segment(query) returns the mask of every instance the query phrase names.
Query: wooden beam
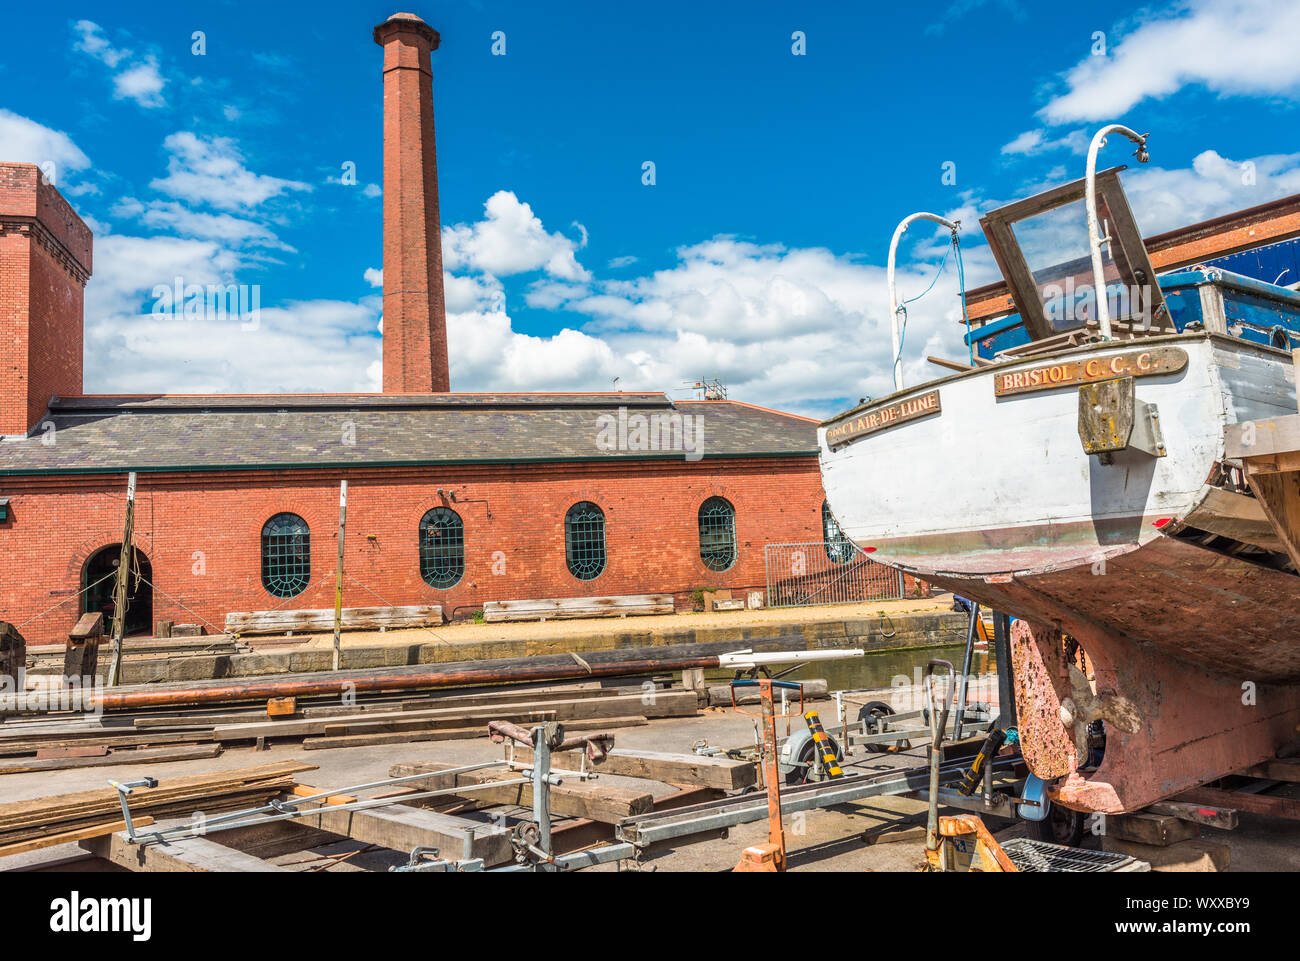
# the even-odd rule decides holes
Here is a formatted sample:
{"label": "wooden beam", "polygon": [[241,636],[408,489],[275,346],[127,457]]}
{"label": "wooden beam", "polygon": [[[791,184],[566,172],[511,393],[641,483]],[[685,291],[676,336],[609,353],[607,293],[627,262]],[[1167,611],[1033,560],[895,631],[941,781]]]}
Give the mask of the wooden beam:
{"label": "wooden beam", "polygon": [[[486,736],[486,725],[476,725],[469,727],[433,728],[425,730],[402,731],[386,733],[309,737],[302,739],[303,750],[315,750],[402,743],[472,739]],[[596,733],[608,730],[645,725],[649,722],[643,715],[626,717],[604,718],[591,721],[565,722],[565,731],[571,733]]]}
{"label": "wooden beam", "polygon": [[1300,758],[1271,759],[1239,773],[1248,777],[1293,783],[1300,782]]}
{"label": "wooden beam", "polygon": [[1244,461],[1247,482],[1293,563],[1300,569],[1300,470],[1277,473],[1262,473],[1255,468],[1251,458]]}
{"label": "wooden beam", "polygon": [[0,775],[128,764],[156,763],[202,759],[214,757],[221,753],[221,745],[211,744],[207,745],[174,747],[155,750],[126,750],[97,756],[29,758],[8,760],[0,763]]}
{"label": "wooden beam", "polygon": [[[513,851],[510,841],[510,829],[395,803],[386,806],[362,810],[330,810],[334,807],[357,799],[339,795],[328,799],[330,803],[320,806],[320,814],[311,814],[298,819],[302,825],[345,837],[406,853],[419,846],[437,847],[442,857],[453,859],[469,856],[483,859],[487,867],[513,860]],[[320,793],[319,789],[300,784],[293,792],[300,797]]]}
{"label": "wooden beam", "polygon": [[1178,795],[1174,800],[1225,807],[1266,816],[1300,820],[1300,800],[1289,798],[1202,787]]}
{"label": "wooden beam", "polygon": [[1229,808],[1174,801],[1165,801],[1150,805],[1144,810],[1149,813],[1170,815],[1199,824],[1226,830],[1236,829],[1238,823],[1237,812]]}
{"label": "wooden beam", "polygon": [[[653,810],[654,797],[647,791],[603,785],[598,780],[585,782],[575,779],[566,779],[563,784],[550,787],[551,811],[556,814],[614,823],[624,818]],[[390,778],[429,772],[430,777],[411,782],[419,785],[424,790],[438,790],[466,785],[489,784],[496,781],[520,778],[519,772],[499,770],[485,770],[449,775],[437,773],[457,765],[439,762],[420,762],[393,765],[389,772]],[[480,805],[513,805],[532,807],[532,791],[530,785],[511,785],[468,792],[465,797]]]}
{"label": "wooden beam", "polygon": [[[80,827],[23,841],[0,846],[0,858],[52,846],[80,841],[125,830],[125,821],[119,820]],[[140,827],[150,825],[154,820],[152,816],[146,815],[133,816],[133,826]]]}
{"label": "wooden beam", "polygon": [[1122,840],[1164,846],[1199,836],[1199,829],[1195,824],[1172,815],[1145,813],[1114,815],[1106,818],[1105,827],[1107,835]]}
{"label": "wooden beam", "polygon": [[[227,613],[225,625],[226,632],[244,635],[294,633],[327,633],[333,630],[335,618],[334,608],[325,609],[279,610]],[[440,626],[444,623],[441,605],[410,605],[390,607],[359,607],[342,609],[342,626],[344,630],[363,630],[396,629]]]}
{"label": "wooden beam", "polygon": [[81,841],[80,846],[92,854],[133,871],[173,873],[264,872],[280,872],[285,870],[270,862],[203,837],[190,837],[171,840],[166,843],[140,844],[131,842],[123,831]]}
{"label": "wooden beam", "polygon": [[671,614],[675,611],[673,596],[669,594],[646,594],[571,598],[551,598],[486,602],[483,607],[484,619],[487,623],[590,617]]}

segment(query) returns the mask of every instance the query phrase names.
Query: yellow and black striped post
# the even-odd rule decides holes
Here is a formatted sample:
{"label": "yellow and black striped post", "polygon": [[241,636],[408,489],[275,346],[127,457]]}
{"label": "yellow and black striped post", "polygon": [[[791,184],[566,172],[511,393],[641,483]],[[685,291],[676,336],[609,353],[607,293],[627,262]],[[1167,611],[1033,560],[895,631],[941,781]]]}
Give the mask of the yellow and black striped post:
{"label": "yellow and black striped post", "polygon": [[806,723],[820,754],[824,768],[830,778],[837,778],[845,776],[839,765],[832,742],[824,730],[818,714],[813,710],[809,710],[803,716]]}

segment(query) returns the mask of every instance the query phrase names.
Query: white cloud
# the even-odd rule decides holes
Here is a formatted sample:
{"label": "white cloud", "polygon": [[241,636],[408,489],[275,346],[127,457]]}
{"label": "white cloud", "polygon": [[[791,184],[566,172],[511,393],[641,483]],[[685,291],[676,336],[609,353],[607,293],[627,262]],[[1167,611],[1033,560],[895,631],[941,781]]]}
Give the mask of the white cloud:
{"label": "white cloud", "polygon": [[81,170],[90,166],[90,160],[65,133],[44,126],[28,118],[0,107],[0,142],[3,146],[3,159],[10,162],[31,163],[40,166],[50,163],[55,164],[56,184],[62,179],[58,176],[63,170]]}
{"label": "white cloud", "polygon": [[131,218],[152,229],[168,231],[194,238],[213,240],[239,247],[268,247],[290,252],[293,248],[279,240],[275,234],[263,224],[226,214],[208,214],[194,211],[174,201],[151,201],[147,203],[128,197],[115,204],[111,212],[114,217]]}
{"label": "white cloud", "polygon": [[448,270],[480,272],[499,277],[539,270],[560,280],[581,281],[589,279],[590,275],[577,261],[575,254],[586,243],[586,230],[580,226],[582,241],[576,242],[559,233],[548,233],[528,204],[520,202],[514,193],[502,190],[494,194],[485,204],[486,218],[473,224],[459,224],[444,228],[442,236],[444,264]]}
{"label": "white cloud", "polygon": [[275,303],[274,290],[258,289],[260,308],[256,329],[243,329],[240,317],[211,314],[196,316],[170,310],[167,301],[153,298],[154,287],[173,288],[178,277],[184,285],[249,284],[249,301],[257,276],[241,276],[239,256],[216,242],[182,238],[108,235],[96,239],[96,270],[86,290],[86,391],[91,392],[235,392],[378,391],[380,344],[376,331],[378,308],[372,299]]}
{"label": "white cloud", "polygon": [[1191,168],[1168,169],[1145,166],[1124,173],[1124,185],[1140,228],[1148,236],[1205,220],[1300,192],[1300,153],[1269,155],[1241,161],[1225,158],[1212,149],[1195,156]]}
{"label": "white cloud", "polygon": [[162,90],[167,81],[162,75],[156,57],[150,54],[137,58],[131,50],[114,47],[107,39],[98,25],[88,20],[80,20],[73,26],[79,38],[73,48],[97,59],[113,72],[114,99],[130,99],[146,109],[165,106]]}
{"label": "white cloud", "polygon": [[1085,153],[1090,142],[1088,133],[1081,129],[1073,131],[1060,137],[1048,138],[1042,129],[1033,129],[1024,132],[1001,148],[1002,155],[1025,156],[1035,156],[1055,150],[1066,149],[1075,154],[1081,155]]}
{"label": "white cloud", "polygon": [[149,186],[172,197],[229,211],[250,210],[270,199],[290,191],[311,191],[311,186],[305,183],[254,173],[245,166],[243,157],[232,139],[220,137],[205,138],[188,131],[170,134],[163,142],[169,153],[167,177],[153,180]]}
{"label": "white cloud", "polygon": [[[883,269],[820,249],[790,249],[722,236],[680,249],[676,266],[628,280],[566,281],[544,277],[530,286],[525,299],[531,308],[569,310],[578,324],[543,337],[517,330],[497,284],[471,285],[480,278],[447,274],[448,329],[452,382],[455,390],[604,390],[618,377],[620,389],[675,390],[702,376],[721,375],[736,398],[819,415],[866,394],[878,396],[891,391],[889,331]],[[924,355],[964,356],[952,264],[932,292],[911,308],[910,337],[903,356],[910,383],[935,375]],[[932,279],[938,261],[922,266],[900,265],[899,284],[905,295],[919,294]],[[929,236],[919,231],[917,248],[923,248]]]}
{"label": "white cloud", "polygon": [[1300,5],[1293,0],[1195,0],[1177,5],[1171,12],[1141,17],[1133,29],[1113,44],[1107,56],[1088,56],[1063,75],[1066,91],[1053,99],[1038,112],[1050,123],[1115,120],[1144,99],[1165,97],[1188,85],[1200,85],[1219,95],[1293,95],[1300,87],[1300,58],[1295,55],[1300,32]]}

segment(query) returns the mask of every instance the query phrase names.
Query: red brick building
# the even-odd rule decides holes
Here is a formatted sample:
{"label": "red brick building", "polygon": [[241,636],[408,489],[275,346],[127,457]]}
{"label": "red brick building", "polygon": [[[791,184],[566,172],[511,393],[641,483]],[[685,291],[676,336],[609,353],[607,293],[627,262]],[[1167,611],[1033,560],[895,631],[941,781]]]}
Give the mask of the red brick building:
{"label": "red brick building", "polygon": [[429,58],[438,34],[417,18],[400,13],[374,30],[384,50],[384,393],[375,395],[82,396],[82,291],[92,269],[90,230],[31,165],[0,164],[0,502],[0,619],[18,625],[31,643],[62,641],[82,610],[112,609],[107,591],[122,539],[128,471],[138,473],[133,537],[142,578],[129,606],[128,631],[149,631],[159,619],[222,628],[227,612],[333,606],[340,480],[349,483],[344,598],[347,607],[439,603],[449,617],[463,616],[492,600],[672,592],[683,607],[697,588],[762,589],[765,543],[825,539],[815,421],[726,400],[674,402],[662,394],[449,394]]}

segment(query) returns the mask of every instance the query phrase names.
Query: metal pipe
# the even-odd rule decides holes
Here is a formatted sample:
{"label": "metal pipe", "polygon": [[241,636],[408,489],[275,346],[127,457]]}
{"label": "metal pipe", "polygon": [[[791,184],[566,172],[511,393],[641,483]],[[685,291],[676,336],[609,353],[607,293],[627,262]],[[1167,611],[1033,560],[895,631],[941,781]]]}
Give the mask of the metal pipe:
{"label": "metal pipe", "polygon": [[1098,151],[1105,145],[1107,136],[1112,133],[1122,134],[1137,145],[1136,157],[1143,164],[1149,159],[1146,149],[1147,134],[1140,135],[1120,124],[1110,124],[1097,131],[1090,144],[1087,157],[1085,191],[1085,206],[1098,321],[1102,340],[1112,340],[1112,329],[1107,296],[1101,245],[1110,242],[1110,237],[1102,238],[1096,204],[1096,166]]}
{"label": "metal pipe", "polygon": [[[929,707],[929,719],[932,733],[929,766],[929,802],[927,824],[927,851],[938,851],[940,842],[938,827],[938,797],[943,739],[953,692],[953,668],[951,663],[942,659],[930,659],[922,682],[927,688]],[[941,665],[948,667],[948,680],[944,692],[942,712],[937,708],[934,698],[934,668]]]}
{"label": "metal pipe", "polygon": [[891,340],[893,355],[893,374],[895,391],[903,389],[901,361],[901,335],[895,277],[895,263],[897,248],[901,239],[911,224],[919,220],[929,220],[947,228],[952,231],[955,239],[959,224],[938,215],[927,212],[917,212],[907,216],[897,226],[891,240],[887,264],[887,281],[889,300],[891,327]]}
{"label": "metal pipe", "polygon": [[953,726],[953,740],[957,741],[961,740],[963,723],[965,717],[968,692],[968,681],[972,662],[974,641],[980,614],[979,604],[972,600],[968,629],[968,635],[965,648],[961,675],[959,682],[958,698],[955,718]]}

